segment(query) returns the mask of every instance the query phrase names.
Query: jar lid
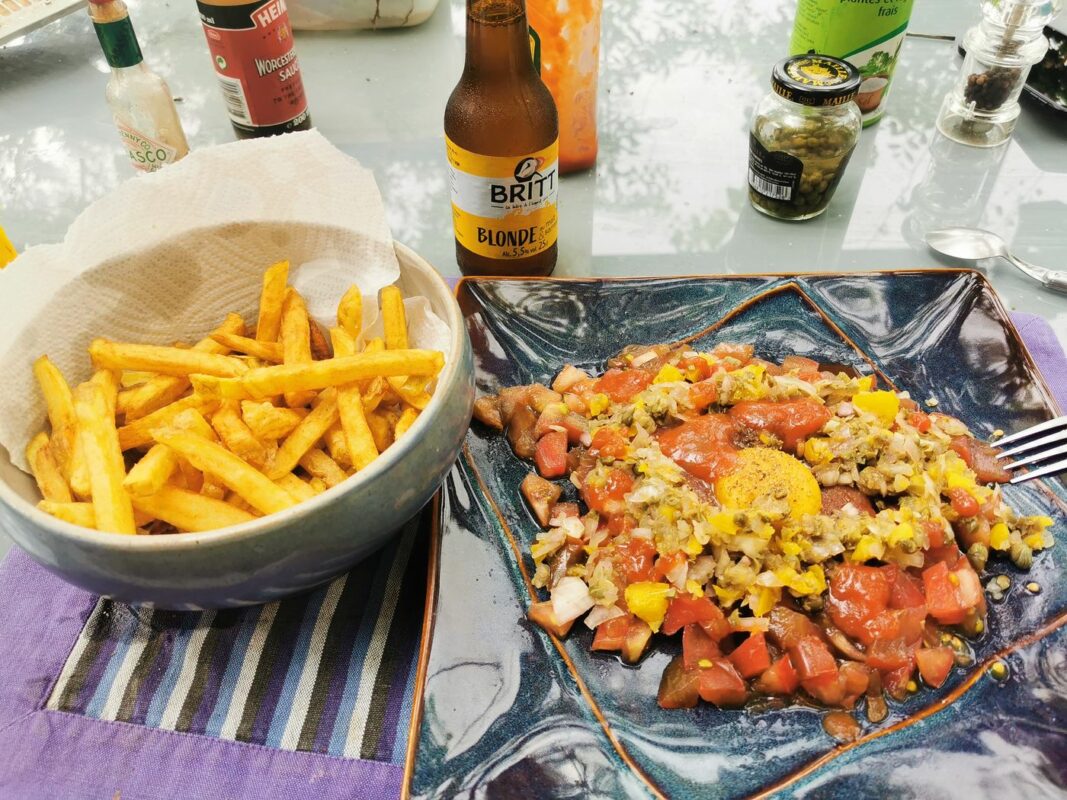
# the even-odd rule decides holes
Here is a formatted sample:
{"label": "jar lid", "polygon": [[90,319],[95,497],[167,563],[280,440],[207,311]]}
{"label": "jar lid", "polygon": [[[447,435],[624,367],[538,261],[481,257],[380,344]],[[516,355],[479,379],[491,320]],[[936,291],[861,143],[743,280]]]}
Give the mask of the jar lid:
{"label": "jar lid", "polygon": [[771,83],[773,91],[784,98],[797,103],[812,106],[833,106],[845,104],[855,97],[859,89],[861,78],[859,71],[847,61],[821,54],[810,53],[787,57],[773,67]]}

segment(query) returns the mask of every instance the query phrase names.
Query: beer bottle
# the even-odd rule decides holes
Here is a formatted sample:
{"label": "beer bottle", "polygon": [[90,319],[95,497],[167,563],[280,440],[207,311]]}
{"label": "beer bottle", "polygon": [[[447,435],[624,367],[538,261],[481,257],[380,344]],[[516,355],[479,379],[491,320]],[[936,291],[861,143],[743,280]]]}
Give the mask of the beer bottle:
{"label": "beer bottle", "polygon": [[457,258],[462,273],[469,275],[549,275],[554,269],[557,257],[558,125],[555,102],[533,66],[524,0],[467,0],[466,60],[462,75],[447,103],[444,120]]}

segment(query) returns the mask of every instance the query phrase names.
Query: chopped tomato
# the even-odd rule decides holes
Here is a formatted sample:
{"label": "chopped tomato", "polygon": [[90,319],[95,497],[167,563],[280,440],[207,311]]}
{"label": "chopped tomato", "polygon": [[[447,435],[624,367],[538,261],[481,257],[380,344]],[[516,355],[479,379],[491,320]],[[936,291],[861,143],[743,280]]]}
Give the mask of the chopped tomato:
{"label": "chopped tomato", "polygon": [[721,708],[726,707],[736,707],[744,704],[747,698],[747,691],[744,681],[730,662],[722,658],[715,658],[710,667],[700,669],[699,693],[701,698]]}
{"label": "chopped tomato", "polygon": [[728,472],[735,466],[737,449],[734,444],[736,426],[728,416],[719,414],[708,414],[657,433],[656,438],[663,453],[688,472],[708,482],[713,482],[720,476]]}
{"label": "chopped tomato", "polygon": [[957,593],[961,603],[969,609],[976,608],[984,615],[986,610],[985,597],[980,581],[968,558],[961,555],[952,570],[957,579]]}
{"label": "chopped tomato", "polygon": [[839,673],[844,684],[844,696],[840,705],[846,708],[852,708],[860,696],[866,692],[870,681],[870,671],[864,665],[854,662],[846,662],[840,666]]}
{"label": "chopped tomato", "polygon": [[557,478],[566,474],[567,468],[567,434],[561,431],[554,430],[547,433],[538,440],[535,451],[534,459],[540,474],[546,478]]}
{"label": "chopped tomato", "polygon": [[703,380],[711,376],[713,369],[706,359],[698,356],[679,359],[678,367],[687,377],[691,382],[695,382]]}
{"label": "chopped tomato", "polygon": [[613,561],[617,576],[622,579],[625,585],[636,582],[652,580],[653,574],[653,566],[656,555],[655,546],[648,539],[633,537],[616,543]]}
{"label": "chopped tomato", "polygon": [[618,459],[625,457],[630,441],[615,427],[604,427],[598,429],[594,434],[588,451],[603,458]]}
{"label": "chopped tomato", "polygon": [[818,431],[831,419],[832,415],[825,405],[814,400],[803,399],[792,401],[779,402],[745,401],[734,405],[730,410],[730,416],[750,428],[771,433],[780,438],[786,451],[795,451],[798,441]]}
{"label": "chopped tomato", "polygon": [[847,564],[841,564],[833,571],[830,581],[830,590],[827,606],[831,621],[847,635],[859,638],[864,635],[864,626],[866,622],[887,608],[891,595],[892,586],[881,568]]}
{"label": "chopped tomato", "polygon": [[696,668],[700,666],[700,662],[721,657],[722,653],[717,642],[710,637],[699,624],[690,624],[683,627],[682,642],[682,650],[684,662],[687,668]]}
{"label": "chopped tomato", "polygon": [[923,648],[916,651],[915,658],[920,674],[925,682],[934,688],[939,688],[947,678],[954,664],[954,654],[951,648],[944,646],[929,648]]}
{"label": "chopped tomato", "polygon": [[746,364],[752,357],[754,353],[754,346],[747,344],[722,343],[715,345],[710,355],[720,359],[729,357],[740,361],[742,365]]}
{"label": "chopped tomato", "polygon": [[628,515],[615,515],[608,518],[607,523],[607,528],[611,536],[615,537],[625,533],[629,533],[636,525],[634,519]]}
{"label": "chopped tomato", "polygon": [[609,620],[596,627],[591,649],[598,651],[620,651],[624,646],[631,624],[636,618],[632,615],[623,615]]}
{"label": "chopped tomato", "polygon": [[875,511],[869,498],[858,489],[848,486],[835,486],[822,489],[822,514],[830,515],[850,504],[862,514],[875,517]]}
{"label": "chopped tomato", "polygon": [[867,665],[880,670],[893,670],[912,663],[912,653],[901,638],[895,639],[876,639],[867,650]]}
{"label": "chopped tomato", "polygon": [[961,553],[955,542],[951,542],[938,547],[931,547],[924,551],[924,566],[929,566],[938,562],[943,562],[951,566],[958,562]]}
{"label": "chopped tomato", "polygon": [[796,644],[789,648],[789,654],[798,675],[802,681],[837,673],[836,661],[825,643],[819,638],[815,636],[803,636]]}
{"label": "chopped tomato", "polygon": [[765,694],[780,695],[793,695],[799,686],[799,678],[787,653],[779,657],[757,680],[754,685],[757,691]]}
{"label": "chopped tomato", "polygon": [[[981,587],[972,569],[970,574],[975,576],[973,583],[965,570],[950,571],[947,563],[939,562],[923,570],[923,579],[929,614],[943,624],[957,624],[962,622],[969,610],[978,606],[981,599]],[[977,593],[973,590],[977,583]],[[964,591],[960,592],[963,584]]]}
{"label": "chopped tomato", "polygon": [[920,411],[913,411],[908,415],[907,420],[909,424],[921,433],[925,433],[929,431],[932,425],[929,415]]}
{"label": "chopped tomato", "polygon": [[939,548],[945,545],[945,528],[939,523],[927,520],[921,523],[921,527],[927,535],[930,548]]}
{"label": "chopped tomato", "polygon": [[621,650],[622,658],[629,663],[636,663],[642,656],[652,636],[652,630],[649,625],[642,620],[634,618],[628,630],[625,642]]}
{"label": "chopped tomato", "polygon": [[553,506],[549,517],[552,519],[578,518],[580,513],[578,504],[573,502],[558,502]]}
{"label": "chopped tomato", "polygon": [[923,605],[902,609],[890,609],[880,613],[865,623],[863,635],[858,637],[868,648],[879,640],[901,640],[907,644],[913,644],[922,637],[927,610]]}
{"label": "chopped tomato", "polygon": [[689,708],[695,707],[699,699],[700,669],[686,669],[681,657],[676,657],[668,665],[663,672],[658,693],[658,702],[661,707],[666,709]]}
{"label": "chopped tomato", "polygon": [[681,552],[676,552],[669,555],[657,558],[652,572],[655,579],[666,579],[670,573],[688,561],[687,555]]}
{"label": "chopped tomato", "polygon": [[959,488],[948,489],[946,493],[949,497],[952,509],[962,517],[974,517],[979,513],[980,507],[978,501],[968,492],[965,489]]}
{"label": "chopped tomato", "polygon": [[907,695],[907,685],[910,680],[914,670],[914,665],[910,663],[898,668],[887,671],[882,673],[882,681],[885,691],[894,699],[900,701],[904,699]]}
{"label": "chopped tomato", "polygon": [[550,600],[531,604],[528,614],[529,619],[539,625],[550,633],[560,637],[566,636],[573,624],[573,619],[561,624],[557,620],[553,610],[553,605]]}
{"label": "chopped tomato", "polygon": [[997,458],[1000,451],[996,448],[986,443],[968,436],[959,436],[951,439],[950,446],[967,464],[975,473],[979,481],[1003,483],[1010,481],[1011,475]]}
{"label": "chopped tomato", "polygon": [[651,384],[654,376],[647,371],[634,369],[621,370],[612,368],[603,374],[594,384],[594,391],[608,395],[615,403],[624,403],[629,401]]}
{"label": "chopped tomato", "polygon": [[914,412],[918,410],[918,404],[913,400],[909,398],[899,398],[900,408],[908,412]]}
{"label": "chopped tomato", "polygon": [[925,597],[921,580],[907,571],[894,566],[883,567],[887,575],[892,577],[892,584],[889,607],[896,609],[912,608],[925,605]]}
{"label": "chopped tomato", "polygon": [[821,379],[820,367],[819,363],[811,359],[797,355],[789,355],[781,362],[781,367],[784,372],[788,372],[797,371],[799,379],[812,382]]}
{"label": "chopped tomato", "polygon": [[761,632],[752,634],[729,654],[729,659],[743,678],[750,678],[760,674],[767,670],[771,664],[770,653],[766,641],[765,635]]}
{"label": "chopped tomato", "polygon": [[769,615],[769,632],[773,641],[781,648],[788,649],[794,646],[804,637],[810,636],[819,637],[820,631],[813,621],[803,614],[780,605],[772,609]]}
{"label": "chopped tomato", "polygon": [[593,485],[588,481],[583,483],[581,491],[582,497],[588,507],[592,510],[604,514],[618,514],[624,511],[625,507],[624,498],[633,488],[634,480],[629,471],[618,469],[613,469],[608,472],[604,485]]}
{"label": "chopped tomato", "polygon": [[689,387],[688,394],[688,400],[690,405],[696,410],[701,411],[716,402],[718,397],[718,386],[714,380],[705,380],[693,384]]}

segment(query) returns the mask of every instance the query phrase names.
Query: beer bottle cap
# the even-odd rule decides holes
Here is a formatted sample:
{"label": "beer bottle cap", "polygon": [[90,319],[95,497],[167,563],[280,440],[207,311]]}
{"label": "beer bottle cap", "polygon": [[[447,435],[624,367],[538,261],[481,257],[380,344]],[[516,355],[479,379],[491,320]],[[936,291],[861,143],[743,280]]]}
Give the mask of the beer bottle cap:
{"label": "beer bottle cap", "polygon": [[808,106],[833,106],[845,104],[856,96],[861,82],[860,72],[847,61],[821,54],[810,53],[788,57],[778,62],[772,70],[771,84],[774,92],[788,100]]}

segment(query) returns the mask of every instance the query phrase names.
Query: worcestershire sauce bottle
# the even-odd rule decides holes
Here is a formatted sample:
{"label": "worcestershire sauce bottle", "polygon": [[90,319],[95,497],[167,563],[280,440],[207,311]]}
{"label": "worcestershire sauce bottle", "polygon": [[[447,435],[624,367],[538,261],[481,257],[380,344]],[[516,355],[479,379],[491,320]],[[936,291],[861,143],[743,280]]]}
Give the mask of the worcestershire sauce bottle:
{"label": "worcestershire sauce bottle", "polygon": [[549,275],[557,260],[558,124],[555,102],[533,66],[524,0],[467,0],[466,59],[463,73],[446,106],[444,122],[458,265],[465,275]]}
{"label": "worcestershire sauce bottle", "polygon": [[311,124],[285,0],[198,0],[197,5],[227,112],[238,138],[252,138],[309,129]]}

